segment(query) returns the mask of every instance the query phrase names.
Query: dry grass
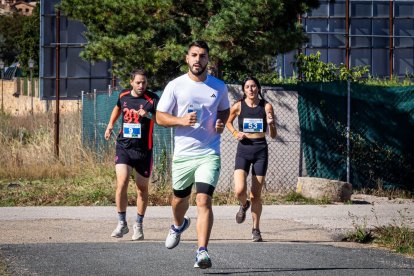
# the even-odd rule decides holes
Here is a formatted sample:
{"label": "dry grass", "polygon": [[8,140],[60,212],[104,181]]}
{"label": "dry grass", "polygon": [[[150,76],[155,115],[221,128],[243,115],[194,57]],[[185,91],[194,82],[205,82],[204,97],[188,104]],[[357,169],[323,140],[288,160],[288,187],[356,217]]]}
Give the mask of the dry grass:
{"label": "dry grass", "polygon": [[52,114],[37,114],[33,116],[20,117],[18,118],[4,115],[0,116],[0,127],[1,131],[0,140],[0,178],[13,180],[18,179],[36,180],[43,179],[60,179],[70,177],[75,177],[85,172],[85,168],[93,170],[96,165],[94,153],[87,150],[82,146],[80,126],[80,114],[76,113],[61,115],[60,127],[59,152],[59,160],[55,159],[54,146],[55,148],[54,134],[55,130],[54,123],[54,118]]}
{"label": "dry grass", "polygon": [[54,124],[54,116],[50,114],[39,114],[16,118],[6,115],[0,115],[0,197],[2,206],[64,205],[74,205],[79,204],[83,205],[96,203],[109,204],[112,198],[106,197],[113,193],[113,187],[114,171],[112,162],[114,154],[108,154],[102,162],[97,162],[95,154],[82,146],[81,135],[81,118],[79,113],[67,113],[61,115],[59,147],[59,160],[55,156],[54,149],[55,145],[54,138],[55,129]]}
{"label": "dry grass", "polygon": [[413,198],[414,194],[414,192],[400,189],[383,189],[383,187],[379,185],[376,189],[369,189],[365,188],[358,191],[358,193],[363,194],[376,196],[381,197],[386,197],[389,199],[394,199],[399,198],[408,199]]}
{"label": "dry grass", "polygon": [[[39,114],[18,118],[0,114],[0,206],[44,206],[115,205],[115,173],[113,161],[114,151],[113,147],[105,156],[98,156],[93,152],[87,149],[82,145],[81,130],[81,115],[77,113],[67,113],[61,115],[59,149],[59,159],[55,158],[54,147],[54,118],[52,114]],[[169,205],[171,196],[170,186],[164,183],[160,185],[150,184],[149,205]],[[131,179],[128,195],[129,205],[136,205],[136,194],[133,179]]]}

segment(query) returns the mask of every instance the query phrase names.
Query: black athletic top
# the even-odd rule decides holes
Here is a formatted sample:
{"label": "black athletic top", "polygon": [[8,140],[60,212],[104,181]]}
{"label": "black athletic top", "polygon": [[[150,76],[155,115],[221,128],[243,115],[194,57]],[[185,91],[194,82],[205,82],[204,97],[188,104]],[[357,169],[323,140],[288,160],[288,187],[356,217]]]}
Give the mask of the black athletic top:
{"label": "black athletic top", "polygon": [[[127,149],[132,148],[139,150],[151,150],[153,146],[153,137],[154,121],[146,117],[141,117],[134,111],[138,111],[141,108],[148,112],[155,114],[157,104],[159,100],[159,96],[154,93],[146,91],[141,97],[135,97],[131,95],[131,90],[123,90],[120,94],[116,105],[122,110],[122,124],[120,132],[117,138],[117,144]],[[124,123],[141,123],[141,138],[127,138],[123,137],[123,127]]]}
{"label": "black athletic top", "polygon": [[[238,119],[239,131],[243,131],[243,123],[245,118],[252,119],[262,119],[263,125],[263,132],[267,132],[267,121],[265,109],[265,106],[267,102],[265,100],[261,99],[258,105],[259,106],[253,107],[255,108],[250,107],[246,104],[245,100],[241,100],[241,111],[239,117],[238,115]],[[253,133],[259,131],[249,131]]]}

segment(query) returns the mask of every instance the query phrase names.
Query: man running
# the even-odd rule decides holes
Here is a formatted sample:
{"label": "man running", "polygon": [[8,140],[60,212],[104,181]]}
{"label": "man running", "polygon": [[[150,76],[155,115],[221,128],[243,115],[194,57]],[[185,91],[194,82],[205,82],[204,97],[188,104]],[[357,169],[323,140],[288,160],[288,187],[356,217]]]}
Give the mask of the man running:
{"label": "man running", "polygon": [[130,82],[132,89],[123,90],[120,94],[117,103],[112,112],[105,134],[105,139],[109,139],[113,130],[114,125],[122,112],[122,128],[116,140],[116,149],[115,164],[117,185],[116,190],[116,206],[118,213],[118,225],[111,235],[112,237],[121,238],[129,232],[126,217],[126,211],[128,203],[127,192],[129,180],[134,168],[136,172],[135,181],[137,192],[137,212],[136,221],[133,226],[133,231],[132,240],[144,240],[143,225],[143,221],[148,202],[148,189],[149,179],[152,169],[152,151],[153,141],[152,139],[155,119],[156,107],[159,97],[155,94],[146,90],[147,86],[147,76],[145,71],[141,69],[137,69],[131,73]]}
{"label": "man running", "polygon": [[194,267],[198,267],[204,269],[212,266],[210,257],[207,248],[213,223],[212,198],[218,179],[220,171],[220,135],[223,131],[229,114],[229,104],[227,87],[224,82],[208,74],[207,67],[209,60],[209,47],[205,41],[195,41],[189,45],[186,59],[189,69],[187,73],[169,82],[160,99],[157,109],[157,123],[162,126],[169,127],[175,127],[175,146],[172,164],[173,197],[172,204],[174,223],[169,231],[165,244],[167,248],[171,249],[177,246],[180,241],[180,235],[190,226],[190,218],[185,215],[189,207],[189,200],[193,185],[195,185],[198,216],[197,221],[197,227],[198,248]]}

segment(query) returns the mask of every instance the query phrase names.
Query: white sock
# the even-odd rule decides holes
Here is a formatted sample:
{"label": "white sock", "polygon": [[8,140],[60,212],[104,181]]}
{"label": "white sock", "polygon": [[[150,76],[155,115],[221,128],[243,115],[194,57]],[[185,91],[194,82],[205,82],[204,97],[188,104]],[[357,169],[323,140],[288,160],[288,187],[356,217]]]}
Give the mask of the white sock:
{"label": "white sock", "polygon": [[186,220],[184,220],[181,226],[178,226],[174,224],[175,229],[180,230],[184,227],[185,221]]}

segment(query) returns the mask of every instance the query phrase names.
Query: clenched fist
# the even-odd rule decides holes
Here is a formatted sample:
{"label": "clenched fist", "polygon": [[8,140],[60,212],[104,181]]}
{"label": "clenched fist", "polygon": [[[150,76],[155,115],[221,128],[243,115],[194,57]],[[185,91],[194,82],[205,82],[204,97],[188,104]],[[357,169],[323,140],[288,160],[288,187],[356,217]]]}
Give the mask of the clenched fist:
{"label": "clenched fist", "polygon": [[225,124],[224,126],[224,124],[222,120],[221,119],[217,119],[216,122],[215,128],[217,133],[221,134],[223,132]]}

